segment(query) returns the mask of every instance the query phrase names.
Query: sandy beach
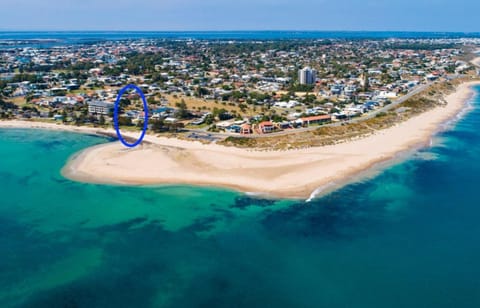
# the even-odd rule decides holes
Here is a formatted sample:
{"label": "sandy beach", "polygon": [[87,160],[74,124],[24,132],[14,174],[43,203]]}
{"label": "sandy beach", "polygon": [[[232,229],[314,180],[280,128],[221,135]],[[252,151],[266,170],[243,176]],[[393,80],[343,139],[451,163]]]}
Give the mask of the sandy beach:
{"label": "sandy beach", "polygon": [[[331,146],[285,151],[256,151],[211,144],[158,137],[147,135],[144,139],[149,142],[134,149],[127,149],[119,142],[110,143],[90,148],[74,156],[61,172],[68,178],[80,181],[99,183],[130,184],[182,184],[224,187],[246,192],[258,193],[276,197],[307,199],[322,186],[329,190],[350,181],[373,166],[394,159],[400,153],[427,145],[432,137],[446,121],[459,113],[464,107],[466,102],[473,94],[472,86],[479,83],[470,82],[460,85],[455,92],[446,97],[448,104],[444,107],[438,107],[399,124],[364,138]],[[20,127],[70,130],[83,133],[95,133],[99,131],[112,133],[114,129],[79,128],[45,123],[10,121],[0,123],[0,127]]]}

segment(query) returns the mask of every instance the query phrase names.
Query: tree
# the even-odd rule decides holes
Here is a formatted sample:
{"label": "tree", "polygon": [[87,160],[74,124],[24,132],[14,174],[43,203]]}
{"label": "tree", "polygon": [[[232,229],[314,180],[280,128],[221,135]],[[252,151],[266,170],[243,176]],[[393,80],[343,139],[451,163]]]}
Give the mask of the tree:
{"label": "tree", "polygon": [[300,92],[310,92],[314,89],[314,85],[306,84],[293,84],[289,89],[289,91]]}
{"label": "tree", "polygon": [[221,109],[221,110],[218,115],[218,118],[222,121],[228,120],[232,118],[233,117],[229,112],[224,109]]}
{"label": "tree", "polygon": [[148,103],[152,105],[156,103],[155,99],[156,98],[152,96],[148,98],[147,101]]}
{"label": "tree", "polygon": [[243,112],[244,114],[247,109],[249,107],[245,104],[239,104],[239,107],[242,112]]}
{"label": "tree", "polygon": [[118,125],[121,126],[130,126],[132,125],[132,121],[131,118],[127,117],[118,117]]}
{"label": "tree", "polygon": [[131,105],[131,103],[130,99],[126,98],[123,98],[121,99],[119,104],[120,108],[124,108],[130,105]]}
{"label": "tree", "polygon": [[155,132],[160,132],[164,130],[165,129],[165,125],[163,121],[164,120],[153,120],[152,123],[152,130]]}
{"label": "tree", "polygon": [[205,123],[209,125],[213,123],[214,121],[214,116],[212,114],[208,114],[205,118]]}
{"label": "tree", "polygon": [[28,93],[25,97],[25,99],[27,103],[32,101],[33,97],[32,93]]}
{"label": "tree", "polygon": [[316,100],[316,96],[312,94],[307,94],[304,98],[304,103],[311,103],[315,101]]}
{"label": "tree", "polygon": [[99,124],[101,125],[105,125],[105,123],[106,121],[104,116],[102,114],[99,119]]}
{"label": "tree", "polygon": [[185,119],[189,117],[189,113],[187,109],[187,105],[183,99],[178,103],[176,103],[176,107],[178,108],[175,114],[176,116],[177,117],[181,119]]}
{"label": "tree", "polygon": [[209,94],[211,92],[207,89],[202,87],[198,87],[195,92],[195,96],[200,97],[202,97]]}

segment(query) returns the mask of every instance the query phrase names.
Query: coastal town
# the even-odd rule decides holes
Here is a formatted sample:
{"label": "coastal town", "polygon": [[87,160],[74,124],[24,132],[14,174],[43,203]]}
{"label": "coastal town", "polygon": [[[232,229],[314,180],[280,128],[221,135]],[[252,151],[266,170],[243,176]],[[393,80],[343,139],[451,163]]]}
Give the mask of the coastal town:
{"label": "coastal town", "polygon": [[0,24],[0,255],[0,308],[297,308],[480,308],[480,247],[475,244],[480,234],[480,162],[480,45],[479,0],[455,1],[411,0],[394,1],[250,0],[231,1],[211,0],[86,0],[2,1]]}
{"label": "coastal town", "polygon": [[[324,125],[337,125],[359,119],[382,116],[392,104],[439,81],[479,74],[467,58],[469,50],[480,43],[478,39],[412,39],[356,40],[334,39],[269,41],[183,40],[138,40],[108,41],[47,47],[14,45],[4,43],[0,47],[0,118],[62,123],[68,125],[102,127],[112,126],[114,105],[120,89],[127,84],[136,84],[145,95],[148,104],[149,130],[156,133],[169,132],[186,133],[186,137],[212,139],[230,136],[257,137],[314,129]],[[133,91],[120,97],[118,122],[123,129],[132,130],[141,129],[145,120],[145,111],[139,95]]]}

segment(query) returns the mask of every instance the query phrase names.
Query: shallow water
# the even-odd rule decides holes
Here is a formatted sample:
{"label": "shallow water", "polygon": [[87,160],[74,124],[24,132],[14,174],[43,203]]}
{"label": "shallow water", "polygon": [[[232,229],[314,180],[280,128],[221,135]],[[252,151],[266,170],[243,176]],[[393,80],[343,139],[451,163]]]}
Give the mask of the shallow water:
{"label": "shallow water", "polygon": [[264,200],[222,189],[181,186],[151,187],[106,186],[72,182],[62,177],[60,171],[70,155],[88,146],[109,141],[103,138],[64,132],[0,129],[0,194],[0,307],[334,307],[480,307],[480,197],[478,193],[480,180],[480,110],[476,100],[473,110],[447,131],[436,136],[432,147],[421,151],[402,163],[389,168],[374,178],[354,183],[310,203],[281,200]]}

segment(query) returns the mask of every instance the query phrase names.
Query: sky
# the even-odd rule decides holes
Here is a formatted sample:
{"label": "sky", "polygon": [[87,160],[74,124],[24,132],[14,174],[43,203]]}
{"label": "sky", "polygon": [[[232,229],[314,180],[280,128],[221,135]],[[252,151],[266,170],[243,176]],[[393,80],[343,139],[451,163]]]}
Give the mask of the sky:
{"label": "sky", "polygon": [[24,30],[28,31],[61,30],[95,30],[158,31],[259,30],[296,30],[381,31],[439,31],[462,32],[480,32],[480,24],[478,20],[480,13],[480,0],[299,0],[71,0],[1,0],[0,30]]}

